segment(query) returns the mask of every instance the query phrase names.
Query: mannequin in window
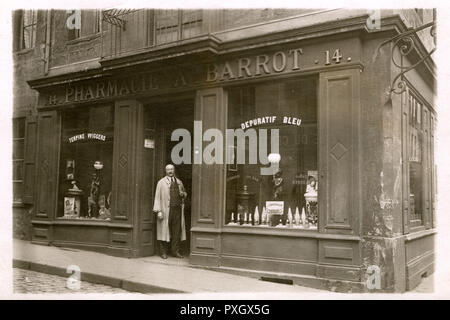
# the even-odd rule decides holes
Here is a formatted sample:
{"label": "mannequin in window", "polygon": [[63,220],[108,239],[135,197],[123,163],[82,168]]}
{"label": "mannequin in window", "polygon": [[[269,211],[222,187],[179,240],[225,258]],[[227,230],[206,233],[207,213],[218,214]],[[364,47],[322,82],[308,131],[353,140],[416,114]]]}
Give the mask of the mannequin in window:
{"label": "mannequin in window", "polygon": [[279,168],[275,174],[274,173],[273,180],[273,200],[280,200],[282,199],[283,189],[283,185],[282,170],[280,169]]}
{"label": "mannequin in window", "polygon": [[308,179],[308,185],[306,187],[306,194],[311,195],[317,195],[317,187],[316,180],[313,176],[309,176]]}
{"label": "mannequin in window", "polygon": [[90,190],[90,194],[88,198],[88,216],[97,218],[99,215],[99,211],[100,207],[99,202],[99,198],[101,194],[101,175],[103,167],[103,161],[95,161],[94,166],[94,172],[92,175],[91,185]]}
{"label": "mannequin in window", "polygon": [[100,178],[97,172],[94,172],[92,175],[91,185],[90,190],[90,194],[88,198],[88,216],[91,217],[97,217],[99,213],[99,205],[98,205],[100,186]]}

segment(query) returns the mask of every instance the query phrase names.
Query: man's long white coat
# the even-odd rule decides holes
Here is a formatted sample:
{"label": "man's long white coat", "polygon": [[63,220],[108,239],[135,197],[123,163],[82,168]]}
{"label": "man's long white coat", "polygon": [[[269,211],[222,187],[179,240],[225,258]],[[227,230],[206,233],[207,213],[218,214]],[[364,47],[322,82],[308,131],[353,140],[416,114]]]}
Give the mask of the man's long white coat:
{"label": "man's long white coat", "polygon": [[[166,176],[158,181],[156,189],[155,196],[153,211],[157,213],[158,212],[162,212],[164,218],[161,220],[157,218],[157,240],[164,241],[170,241],[169,219],[170,191],[170,178]],[[186,239],[185,221],[184,214],[184,199],[181,206],[181,241],[187,240]],[[180,179],[176,178],[180,191],[181,192],[186,193],[182,182]]]}

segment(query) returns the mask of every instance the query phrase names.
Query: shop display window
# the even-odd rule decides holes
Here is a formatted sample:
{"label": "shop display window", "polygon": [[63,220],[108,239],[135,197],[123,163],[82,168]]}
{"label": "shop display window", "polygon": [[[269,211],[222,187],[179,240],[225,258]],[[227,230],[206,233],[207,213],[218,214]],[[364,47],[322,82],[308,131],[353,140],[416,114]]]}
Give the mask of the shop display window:
{"label": "shop display window", "polygon": [[114,113],[111,105],[69,110],[61,113],[62,129],[59,174],[58,218],[67,219],[110,220],[111,215],[113,142],[114,122]]}
{"label": "shop display window", "polygon": [[[226,206],[225,225],[230,226],[239,226],[277,228],[318,229],[318,138],[316,88],[315,78],[271,82],[250,86],[228,89],[228,117],[227,128],[232,129],[255,130],[259,140],[262,130],[266,128],[268,149],[266,165],[260,160],[255,163],[249,163],[249,138],[246,138],[245,150],[246,162],[242,164],[236,162],[236,155],[232,155],[233,161],[227,165]],[[271,129],[278,129],[279,143],[279,152],[271,154]],[[279,169],[273,174],[263,175],[260,169],[269,166],[271,162],[278,162]],[[237,138],[234,139],[233,153],[237,153]],[[254,125],[247,129],[250,119]]]}
{"label": "shop display window", "polygon": [[423,177],[423,137],[422,118],[423,106],[411,93],[408,100],[409,108],[409,171],[410,193],[409,197],[410,213],[410,221],[413,226],[422,225],[423,221],[422,217],[423,195],[423,186],[424,182]]}

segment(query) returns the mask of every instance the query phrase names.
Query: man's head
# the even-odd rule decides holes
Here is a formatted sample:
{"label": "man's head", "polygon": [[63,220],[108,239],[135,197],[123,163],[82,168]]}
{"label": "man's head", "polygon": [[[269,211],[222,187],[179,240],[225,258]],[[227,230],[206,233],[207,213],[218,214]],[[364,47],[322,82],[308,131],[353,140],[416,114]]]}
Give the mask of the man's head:
{"label": "man's head", "polygon": [[166,174],[167,176],[172,177],[175,175],[175,167],[173,165],[169,164],[168,165],[167,164],[165,168]]}

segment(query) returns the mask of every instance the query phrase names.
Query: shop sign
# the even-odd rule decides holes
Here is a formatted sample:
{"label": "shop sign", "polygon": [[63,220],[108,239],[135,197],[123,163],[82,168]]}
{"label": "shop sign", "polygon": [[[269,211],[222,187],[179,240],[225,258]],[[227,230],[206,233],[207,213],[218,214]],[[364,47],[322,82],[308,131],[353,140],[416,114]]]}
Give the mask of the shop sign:
{"label": "shop sign", "polygon": [[71,137],[68,138],[69,143],[72,143],[77,141],[89,139],[90,140],[95,140],[106,141],[106,136],[102,134],[96,133],[80,133],[82,134],[75,135]]}
{"label": "shop sign", "polygon": [[284,201],[266,201],[266,212],[269,214],[283,215],[284,211]]}
{"label": "shop sign", "polygon": [[251,57],[246,57],[225,62],[221,64],[212,64],[208,65],[206,82],[230,80],[240,78],[247,78],[267,74],[278,73],[282,73],[286,71],[291,71],[300,70],[300,58],[303,53],[303,49],[301,48],[294,49],[283,51],[278,51],[270,55],[264,54]]}
{"label": "shop sign", "polygon": [[241,123],[241,127],[243,131],[244,130],[254,126],[255,126],[280,123],[290,125],[300,126],[302,121],[301,119],[296,117],[284,116],[279,120],[277,122],[277,116],[266,116],[264,117],[260,117],[253,119],[251,119]]}
{"label": "shop sign", "polygon": [[[277,74],[284,74],[298,72],[313,67],[333,65],[352,61],[352,56],[344,55],[338,47],[331,48],[323,47],[315,49],[291,48],[278,51],[268,54],[259,54],[232,59],[218,61],[214,63],[199,64],[187,66],[173,66],[156,71],[140,73],[127,76],[65,84],[63,88],[50,92],[45,93],[40,97],[42,105],[56,105],[118,97],[149,93],[159,90],[177,88],[195,87],[204,84],[235,81],[256,78],[261,78]],[[351,49],[352,53],[358,49]]]}

